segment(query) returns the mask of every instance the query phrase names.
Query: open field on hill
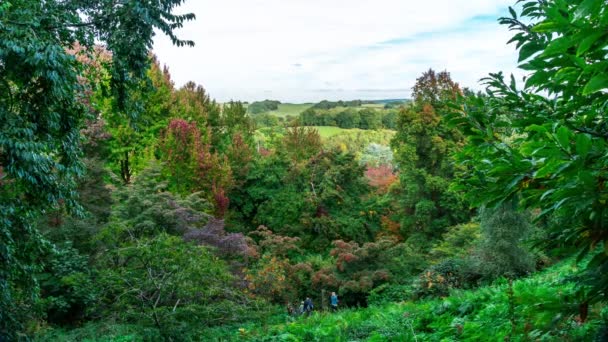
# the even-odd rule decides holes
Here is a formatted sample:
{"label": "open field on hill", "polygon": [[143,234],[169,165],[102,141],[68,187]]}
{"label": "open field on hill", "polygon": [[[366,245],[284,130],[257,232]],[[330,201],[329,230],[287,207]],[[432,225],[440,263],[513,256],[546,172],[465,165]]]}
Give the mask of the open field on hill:
{"label": "open field on hill", "polygon": [[286,103],[278,104],[278,110],[267,112],[270,114],[280,117],[291,116],[296,117],[302,112],[314,104],[309,103],[297,104]]}

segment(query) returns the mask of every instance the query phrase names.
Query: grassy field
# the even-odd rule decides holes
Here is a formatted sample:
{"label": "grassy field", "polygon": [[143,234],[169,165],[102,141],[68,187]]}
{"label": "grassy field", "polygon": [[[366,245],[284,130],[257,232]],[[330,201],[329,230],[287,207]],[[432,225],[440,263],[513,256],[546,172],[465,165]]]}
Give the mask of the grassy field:
{"label": "grassy field", "polygon": [[310,103],[296,104],[287,103],[283,103],[278,106],[278,110],[267,112],[270,114],[280,117],[284,117],[289,115],[295,117],[299,116],[300,113],[309,108],[314,104]]}
{"label": "grassy field", "polygon": [[381,103],[373,103],[369,104],[362,104],[362,107],[365,108],[379,109],[383,109],[385,105]]}
{"label": "grassy field", "polygon": [[356,128],[350,129],[346,129],[338,127],[332,126],[311,126],[317,129],[322,139],[326,139],[342,134],[356,135],[357,134],[368,134],[372,132],[381,132],[390,135],[394,134],[394,131],[382,129],[383,130],[365,130]]}
{"label": "grassy field", "polygon": [[[331,126],[312,126],[317,129],[322,139],[330,138],[331,137],[342,133],[353,132],[355,131],[355,129],[345,129],[337,127]],[[356,131],[361,131],[357,128]]]}

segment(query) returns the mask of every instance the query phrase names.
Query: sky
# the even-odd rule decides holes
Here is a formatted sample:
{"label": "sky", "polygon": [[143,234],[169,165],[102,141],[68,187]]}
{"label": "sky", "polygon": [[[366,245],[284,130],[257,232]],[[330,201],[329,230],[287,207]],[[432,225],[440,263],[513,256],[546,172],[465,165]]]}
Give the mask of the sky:
{"label": "sky", "polygon": [[197,20],[186,23],[177,33],[180,38],[195,41],[195,47],[175,47],[162,33],[155,36],[154,51],[161,63],[168,66],[173,80],[178,87],[191,80],[204,86],[211,96],[221,102],[232,100],[251,101],[270,99],[293,103],[316,102],[321,100],[384,99],[408,98],[417,77],[430,68],[440,71],[447,70],[456,82],[474,89],[483,89],[478,80],[491,72],[501,71],[521,77],[521,72],[516,69],[517,54],[513,45],[505,45],[512,35],[507,28],[496,23],[499,17],[508,15],[508,7],[514,0],[240,0],[188,0],[176,13],[194,13]]}

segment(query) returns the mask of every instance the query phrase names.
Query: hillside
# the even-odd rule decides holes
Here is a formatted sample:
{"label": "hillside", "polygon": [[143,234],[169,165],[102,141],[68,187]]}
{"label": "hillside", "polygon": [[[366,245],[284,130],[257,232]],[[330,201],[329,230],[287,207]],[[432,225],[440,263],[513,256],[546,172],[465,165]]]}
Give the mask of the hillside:
{"label": "hillside", "polygon": [[[512,298],[507,280],[501,279],[493,285],[471,290],[452,291],[448,297],[413,300],[409,300],[406,290],[402,293],[384,293],[380,291],[372,295],[377,303],[367,308],[344,308],[335,313],[324,311],[316,311],[309,317],[292,317],[278,312],[264,324],[248,322],[213,329],[191,328],[200,331],[196,335],[202,341],[452,341],[502,341],[508,338],[515,341],[533,340],[544,341],[591,341],[604,316],[608,314],[608,309],[600,305],[592,306],[586,324],[581,324],[575,296],[575,284],[567,279],[577,270],[572,260],[561,263],[531,277],[514,281]],[[37,341],[145,341],[145,332],[133,326],[110,326],[101,324],[88,326],[67,332],[59,330],[48,332]]]}

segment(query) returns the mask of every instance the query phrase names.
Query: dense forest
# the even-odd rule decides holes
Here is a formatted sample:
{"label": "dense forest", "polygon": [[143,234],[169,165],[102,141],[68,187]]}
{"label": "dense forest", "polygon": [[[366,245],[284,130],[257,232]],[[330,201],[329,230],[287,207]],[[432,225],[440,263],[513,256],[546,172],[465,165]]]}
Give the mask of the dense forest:
{"label": "dense forest", "polygon": [[[604,341],[608,339],[608,285],[607,182],[608,7],[603,0],[524,0],[499,22],[514,33],[510,42],[518,48],[520,68],[528,73],[523,83],[498,71],[483,79],[484,92],[460,85],[448,71],[420,70],[409,100],[320,102],[303,106],[290,105],[290,115],[280,115],[286,105],[274,100],[218,103],[201,85],[191,82],[176,87],[170,72],[152,52],[154,32],[168,35],[177,49],[195,43],[178,38],[174,32],[196,16],[173,13],[183,0],[65,1],[4,0],[0,6],[0,341],[457,341]],[[299,310],[306,297],[315,305]]]}

